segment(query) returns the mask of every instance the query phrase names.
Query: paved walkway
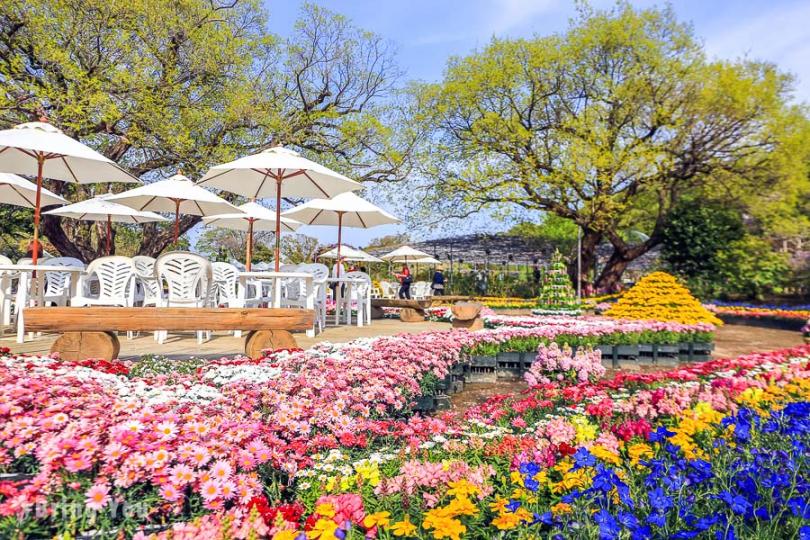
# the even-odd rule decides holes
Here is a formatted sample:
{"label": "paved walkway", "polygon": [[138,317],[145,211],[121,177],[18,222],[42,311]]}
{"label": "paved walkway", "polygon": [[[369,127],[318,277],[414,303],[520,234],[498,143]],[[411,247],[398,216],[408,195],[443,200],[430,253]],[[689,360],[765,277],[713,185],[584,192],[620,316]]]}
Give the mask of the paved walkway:
{"label": "paved walkway", "polygon": [[[163,345],[156,344],[151,334],[143,334],[132,340],[127,340],[125,333],[119,336],[121,344],[121,358],[131,359],[146,354],[156,354],[179,358],[193,356],[216,358],[235,355],[243,352],[243,338],[236,338],[229,334],[222,332],[214,334],[211,340],[198,345],[194,334],[171,334]],[[714,358],[733,357],[758,351],[768,351],[800,345],[803,341],[799,332],[735,325],[725,325],[717,331]],[[344,342],[357,338],[420,332],[428,330],[447,329],[451,326],[442,322],[403,323],[397,319],[374,320],[373,325],[360,328],[353,326],[328,327],[325,331],[314,338],[307,338],[304,333],[294,334],[301,348],[307,348],[321,341]],[[7,335],[0,339],[0,347],[9,347],[14,353],[47,353],[56,336],[44,335],[22,344],[17,344],[13,336]]]}
{"label": "paved walkway", "polygon": [[[126,334],[120,334],[121,352],[119,356],[123,359],[133,359],[145,354],[155,354],[175,358],[186,358],[190,356],[213,358],[236,355],[243,352],[244,338],[235,338],[231,333],[219,332],[214,334],[211,340],[198,344],[193,333],[170,333],[168,339],[161,345],[154,341],[152,334],[142,334],[131,340],[126,340]],[[428,330],[447,329],[451,326],[447,323],[432,322],[416,323],[403,323],[397,319],[374,320],[372,325],[359,328],[355,326],[330,326],[314,338],[307,338],[304,333],[294,335],[300,347],[307,348],[321,341],[346,342],[356,338],[392,335],[403,333],[416,333]],[[15,337],[7,335],[0,339],[0,347],[9,347],[13,353],[47,353],[55,338],[55,335],[44,335],[21,344],[16,343]]]}

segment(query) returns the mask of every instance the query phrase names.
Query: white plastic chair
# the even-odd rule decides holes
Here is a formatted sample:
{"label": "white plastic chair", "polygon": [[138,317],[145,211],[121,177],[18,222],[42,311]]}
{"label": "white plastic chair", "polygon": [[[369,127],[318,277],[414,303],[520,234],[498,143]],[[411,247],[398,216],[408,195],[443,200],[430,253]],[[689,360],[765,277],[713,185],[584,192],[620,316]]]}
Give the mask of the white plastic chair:
{"label": "white plastic chair", "polygon": [[[71,272],[45,272],[45,290],[42,297],[43,305],[47,305],[51,303],[57,306],[66,306],[70,296],[70,288],[72,276]],[[75,267],[84,269],[85,265],[81,260],[71,257],[57,257],[48,260],[47,264],[50,266],[58,266]]]}
{"label": "white plastic chair", "polygon": [[[329,268],[325,265],[317,263],[298,265],[296,271],[311,274],[313,278],[315,322],[318,332],[322,332],[326,324],[327,280],[329,273]],[[287,304],[301,307],[305,307],[306,296],[300,294],[300,284],[299,286],[299,296],[294,304]]]}
{"label": "white plastic chair", "polygon": [[[109,256],[94,260],[87,266],[86,273],[79,282],[78,294],[71,299],[71,306],[120,306],[125,307],[134,305],[134,284],[135,268],[131,258],[122,256]],[[94,278],[98,280],[98,294],[94,296],[87,290],[89,283]]]}
{"label": "white plastic chair", "polygon": [[[11,270],[0,271],[0,311],[1,309],[0,320],[4,328],[10,326],[12,311],[14,304],[14,280],[19,278],[19,273]],[[10,258],[0,255],[0,265],[14,265]]]}
{"label": "white plastic chair", "polygon": [[132,258],[134,263],[136,288],[135,297],[135,302],[143,306],[147,306],[151,305],[156,306],[160,305],[161,297],[159,286],[154,270],[156,259],[146,256],[136,256]]}
{"label": "white plastic chair", "polygon": [[390,282],[386,281],[381,281],[380,284],[381,294],[382,298],[390,299],[396,297],[397,289],[399,288]]}
{"label": "white plastic chair", "polygon": [[355,301],[357,305],[357,325],[362,326],[365,324],[371,324],[371,279],[369,275],[363,272],[357,271],[352,272],[348,272],[345,277],[353,280],[351,298],[349,304],[349,308],[351,308],[351,300]]}
{"label": "white plastic chair", "polygon": [[[159,257],[155,263],[155,273],[160,291],[166,285],[167,293],[161,301],[161,306],[168,307],[207,307],[212,304],[211,297],[213,276],[211,263],[203,257],[189,252],[170,252]],[[210,335],[210,331],[198,330],[197,335],[198,343],[202,343],[204,336]],[[156,335],[158,342],[162,344],[167,336],[167,331],[159,331]]]}

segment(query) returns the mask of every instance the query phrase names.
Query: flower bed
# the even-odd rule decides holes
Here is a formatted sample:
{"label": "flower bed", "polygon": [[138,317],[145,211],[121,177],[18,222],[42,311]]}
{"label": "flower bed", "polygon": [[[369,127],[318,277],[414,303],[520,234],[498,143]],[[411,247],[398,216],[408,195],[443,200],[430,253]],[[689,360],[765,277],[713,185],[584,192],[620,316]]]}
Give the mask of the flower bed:
{"label": "flower bed", "polygon": [[620,298],[605,311],[605,315],[619,319],[669,321],[689,324],[698,323],[723,324],[718,318],[700,304],[698,300],[692,296],[689,290],[678,282],[676,278],[664,272],[654,272],[643,277],[629,290],[622,294]]}
{"label": "flower bed", "polygon": [[747,304],[707,304],[705,307],[714,313],[725,322],[733,324],[743,324],[789,330],[802,330],[806,320],[810,320],[810,309],[806,306],[758,306]]}
{"label": "flower bed", "polygon": [[339,447],[313,454],[310,465],[296,473],[282,504],[262,497],[211,514],[192,524],[176,525],[173,538],[271,537],[276,539],[397,537],[442,539],[511,537],[618,538],[806,538],[810,531],[810,452],[810,346],[716,361],[661,373],[621,374],[603,381],[545,380],[520,395],[498,396],[460,416],[407,422],[387,420],[370,423],[362,446]]}

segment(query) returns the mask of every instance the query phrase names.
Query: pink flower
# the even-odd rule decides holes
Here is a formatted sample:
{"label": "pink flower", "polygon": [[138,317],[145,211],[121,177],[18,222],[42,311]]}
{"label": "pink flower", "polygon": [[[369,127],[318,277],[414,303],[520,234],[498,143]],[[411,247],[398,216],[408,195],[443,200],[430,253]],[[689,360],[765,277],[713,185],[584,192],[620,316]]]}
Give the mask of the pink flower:
{"label": "pink flower", "polygon": [[232,467],[227,461],[223,460],[219,460],[213,464],[210,470],[212,478],[220,482],[223,482],[229,478],[232,472]]}
{"label": "pink flower", "polygon": [[200,492],[203,499],[207,502],[211,501],[215,499],[219,496],[221,492],[219,483],[213,480],[208,480],[202,484]]}
{"label": "pink flower", "polygon": [[167,501],[174,502],[181,498],[181,493],[174,485],[170,484],[165,484],[161,487],[160,492],[161,496]]}
{"label": "pink flower", "polygon": [[94,484],[86,493],[86,498],[85,503],[87,507],[92,510],[100,510],[106,506],[110,500],[109,491],[109,486],[105,484]]}

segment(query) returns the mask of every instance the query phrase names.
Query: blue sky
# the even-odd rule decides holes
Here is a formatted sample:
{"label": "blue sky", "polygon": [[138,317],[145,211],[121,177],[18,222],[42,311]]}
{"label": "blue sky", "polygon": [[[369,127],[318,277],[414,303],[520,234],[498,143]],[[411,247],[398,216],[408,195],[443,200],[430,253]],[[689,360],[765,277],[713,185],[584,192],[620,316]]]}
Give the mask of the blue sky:
{"label": "blue sky", "polygon": [[[347,16],[359,26],[388,38],[397,46],[399,65],[405,73],[403,80],[416,79],[430,81],[440,79],[449,56],[467,54],[486,45],[492,37],[526,37],[563,31],[576,10],[573,0],[321,0],[315,3]],[[810,102],[810,1],[782,0],[679,0],[672,3],[680,19],[691,22],[710,56],[717,58],[736,58],[747,57],[772,61],[798,77],[796,96],[797,100]],[[267,0],[265,4],[270,14],[269,30],[283,36],[289,32],[303,3],[299,0]],[[345,243],[362,245],[372,238],[392,232],[391,228],[382,227],[370,230],[347,229],[344,235]],[[326,242],[334,241],[334,228],[310,227],[301,230]],[[651,1],[633,1],[633,5],[644,7],[663,4]],[[591,2],[596,7],[611,7],[615,2],[601,0]]]}

